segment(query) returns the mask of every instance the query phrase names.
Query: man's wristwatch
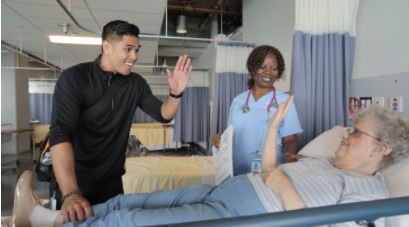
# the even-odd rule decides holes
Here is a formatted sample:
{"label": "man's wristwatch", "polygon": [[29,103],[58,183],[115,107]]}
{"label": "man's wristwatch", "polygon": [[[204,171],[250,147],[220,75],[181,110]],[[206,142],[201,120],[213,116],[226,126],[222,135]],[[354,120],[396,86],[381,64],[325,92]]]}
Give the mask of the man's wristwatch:
{"label": "man's wristwatch", "polygon": [[181,93],[177,95],[173,94],[170,92],[169,95],[174,98],[181,98],[183,96],[183,92],[181,92]]}

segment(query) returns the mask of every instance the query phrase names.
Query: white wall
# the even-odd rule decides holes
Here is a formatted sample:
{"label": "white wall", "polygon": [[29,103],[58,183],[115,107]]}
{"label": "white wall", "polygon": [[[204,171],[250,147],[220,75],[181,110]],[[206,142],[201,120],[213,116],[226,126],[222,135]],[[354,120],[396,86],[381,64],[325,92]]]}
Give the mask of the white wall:
{"label": "white wall", "polygon": [[[1,118],[2,130],[15,129],[17,124],[17,116],[15,104],[17,101],[15,93],[16,84],[15,75],[16,71],[13,69],[3,69],[2,67],[1,74]],[[2,141],[1,148],[2,155],[5,154],[16,154],[17,148],[17,143],[16,134],[13,134],[9,137],[10,141],[6,142]],[[6,66],[15,65],[15,56],[12,52],[5,53],[7,52],[1,54],[1,65]],[[4,135],[3,141],[6,137]]]}
{"label": "white wall", "polygon": [[[17,67],[22,67],[26,68],[30,67],[37,68],[45,68],[44,65],[34,62],[29,62],[27,58],[12,51],[4,51],[1,56],[2,57],[1,62],[2,67],[1,72],[1,124],[12,124],[12,127],[2,127],[3,130],[14,129],[30,129],[29,102],[28,78],[56,78],[60,73],[53,71],[29,70],[19,68]],[[11,141],[2,143],[1,147],[2,151],[2,155],[14,155],[26,152],[32,152],[31,147],[30,132],[24,132],[22,133],[13,133],[11,136]]]}
{"label": "white wall", "polygon": [[399,96],[403,97],[403,109],[402,116],[409,117],[409,89],[406,88],[409,83],[409,16],[408,12],[409,6],[409,1],[405,0],[392,0],[388,1],[378,0],[361,0],[358,11],[357,20],[357,32],[356,43],[355,62],[350,92],[351,96],[381,96],[385,97],[385,105],[389,107],[390,101],[390,97]]}
{"label": "white wall", "polygon": [[[2,104],[1,113],[1,124],[11,124],[11,126],[2,126],[2,130],[14,130],[30,129],[29,121],[28,100],[28,72],[25,70],[20,70],[13,68],[2,68],[5,67],[12,67],[19,66],[24,67],[28,65],[27,59],[25,57],[17,56],[14,52],[11,51],[2,53],[2,59],[1,63],[2,67],[1,74],[1,106]],[[11,140],[7,142],[2,141],[2,155],[6,154],[9,155],[16,155],[20,153],[30,151],[30,132],[22,132],[20,133],[15,133],[11,134]]]}
{"label": "white wall", "polygon": [[295,0],[243,0],[243,41],[253,43],[260,45],[266,44],[274,46],[280,50],[284,58],[286,65],[286,79],[277,83],[276,82],[276,87],[281,90],[287,92],[290,90],[291,64],[292,51],[295,16]]}
{"label": "white wall", "polygon": [[409,0],[391,0],[387,1],[381,0],[361,0],[358,10],[357,19],[357,29],[355,62],[353,74],[354,79],[399,73],[405,72],[409,72],[409,12]]}

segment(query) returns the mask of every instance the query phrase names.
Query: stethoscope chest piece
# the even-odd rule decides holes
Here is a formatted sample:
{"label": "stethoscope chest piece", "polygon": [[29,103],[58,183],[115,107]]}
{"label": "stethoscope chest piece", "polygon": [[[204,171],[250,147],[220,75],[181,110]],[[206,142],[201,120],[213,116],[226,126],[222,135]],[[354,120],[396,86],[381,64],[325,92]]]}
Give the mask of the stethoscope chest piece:
{"label": "stethoscope chest piece", "polygon": [[[267,112],[270,112],[270,108],[272,107],[274,108],[278,108],[278,104],[276,98],[276,91],[274,87],[273,88],[273,96],[268,106],[267,107]],[[248,106],[249,98],[252,93],[253,89],[253,87],[249,90],[245,104],[242,107],[243,114],[244,113],[248,113],[250,111],[250,107]]]}
{"label": "stethoscope chest piece", "polygon": [[249,106],[247,105],[243,105],[242,108],[243,113],[248,113],[250,110]]}
{"label": "stethoscope chest piece", "polygon": [[278,104],[275,102],[271,103],[270,102],[269,108],[278,108]]}

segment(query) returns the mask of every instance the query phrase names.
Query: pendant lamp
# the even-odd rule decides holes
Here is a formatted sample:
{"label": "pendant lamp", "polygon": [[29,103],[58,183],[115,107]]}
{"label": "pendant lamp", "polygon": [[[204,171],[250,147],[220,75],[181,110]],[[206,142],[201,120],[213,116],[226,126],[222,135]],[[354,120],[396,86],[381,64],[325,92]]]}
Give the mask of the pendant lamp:
{"label": "pendant lamp", "polygon": [[176,32],[182,34],[187,33],[186,26],[186,16],[183,15],[179,15],[177,19],[177,21]]}

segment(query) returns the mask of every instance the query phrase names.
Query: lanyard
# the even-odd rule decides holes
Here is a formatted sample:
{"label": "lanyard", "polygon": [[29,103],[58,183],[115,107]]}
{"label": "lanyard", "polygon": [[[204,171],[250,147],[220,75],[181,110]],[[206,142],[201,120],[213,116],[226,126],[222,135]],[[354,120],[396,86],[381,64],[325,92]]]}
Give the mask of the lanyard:
{"label": "lanyard", "polygon": [[[274,107],[277,108],[278,106],[276,98],[276,90],[274,86],[273,87],[273,96],[271,100],[270,101],[269,105],[267,106],[267,110],[268,114],[270,110],[270,107]],[[245,105],[242,106],[242,109],[243,113],[246,113],[250,111],[250,107],[248,105],[249,98],[253,91],[253,87],[251,87],[248,93],[248,94]]]}

